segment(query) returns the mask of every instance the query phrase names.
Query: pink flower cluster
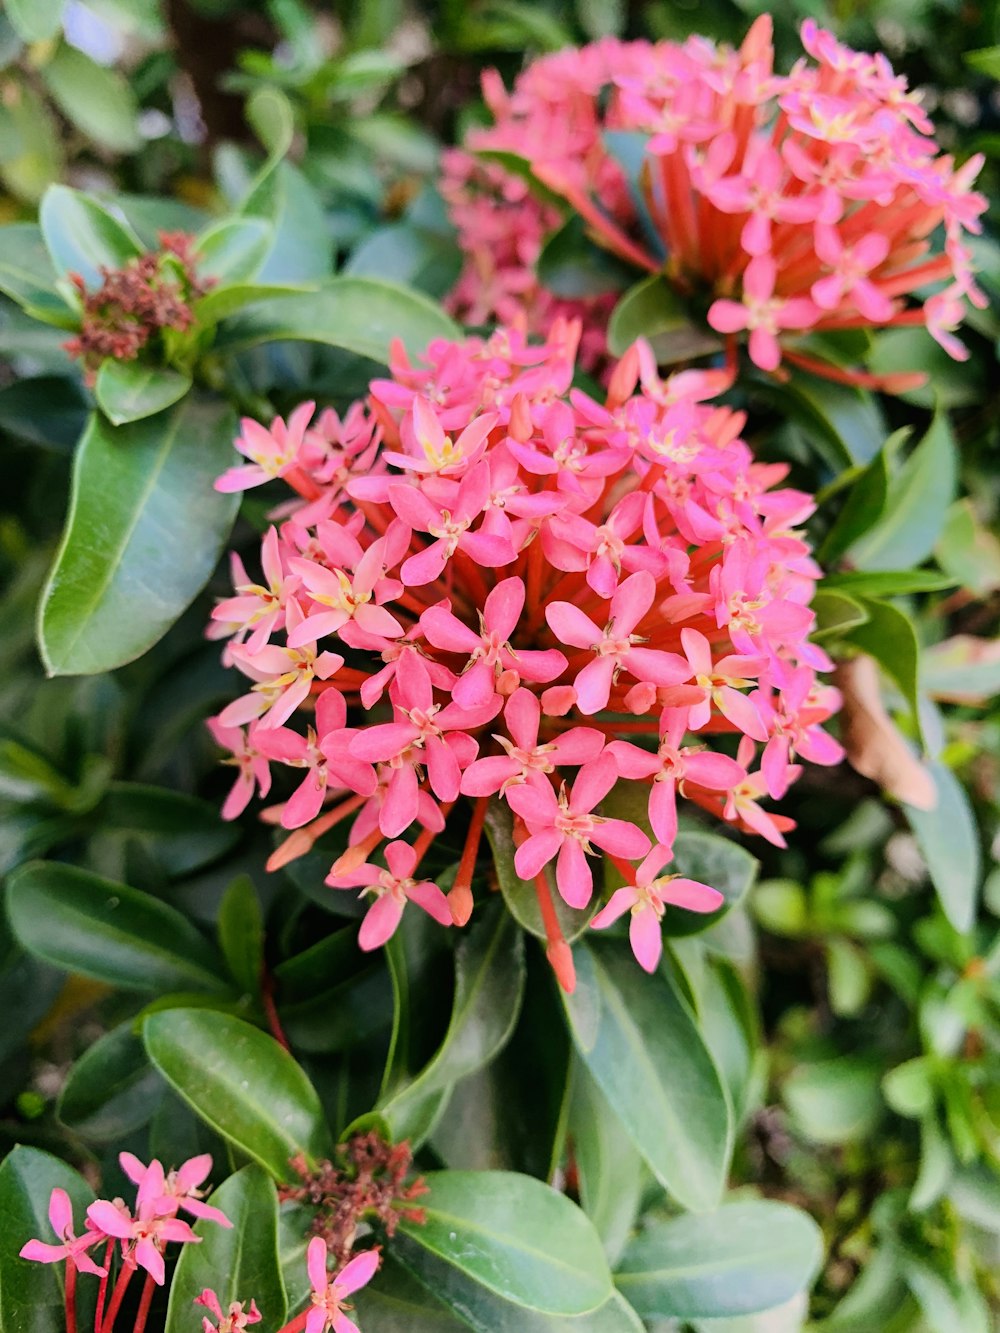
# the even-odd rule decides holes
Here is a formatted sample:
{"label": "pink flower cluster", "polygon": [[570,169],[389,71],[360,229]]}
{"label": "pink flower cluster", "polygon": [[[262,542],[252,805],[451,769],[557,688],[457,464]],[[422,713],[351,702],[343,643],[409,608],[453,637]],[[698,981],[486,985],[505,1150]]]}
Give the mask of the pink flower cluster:
{"label": "pink flower cluster", "polygon": [[[467,148],[445,155],[443,189],[467,260],[450,302],[467,319],[511,318],[516,307],[540,331],[555,310],[580,316],[591,339],[600,337],[607,304],[558,302],[541,288],[532,270],[543,240],[562,217],[554,197],[582,215],[596,240],[642,270],[665,273],[681,292],[711,301],[707,322],[721,334],[748,333],[750,359],[771,372],[785,359],[817,369],[824,364],[785,345],[788,334],[919,323],[959,360],[967,353],[955,336],[965,297],[981,307],[986,299],[973,280],[967,233],[976,233],[987,201],[972,188],[983,159],[979,154],[960,166],[937,149],[929,117],[884,56],[852,51],[808,19],[800,30],[807,55],[786,76],[774,73],[770,17],[758,18],[738,51],[695,36],[683,43],[603,42],[543,57],[526,68],[509,94],[494,73],[483,82],[494,125],[468,134]],[[614,134],[640,136],[644,157],[638,190],[618,163]],[[511,153],[547,192],[544,201],[511,165]],[[931,233],[944,233],[943,251],[934,251]]]}
{"label": "pink flower cluster", "polygon": [[[583,909],[593,896],[590,856],[597,848],[616,859],[635,897],[627,905],[657,925],[668,900],[710,911],[721,901],[716,891],[660,873],[672,856],[679,796],[780,846],[791,821],[761,804],[784,793],[800,771],[796,757],[836,764],[841,748],[820,728],[840,701],[815,679],[829,661],[807,638],[814,619],[808,606],[819,571],[797,526],[813,511],[809,495],[779,487],[787,468],[757,462],[739,436],[743,415],[710,401],[730,382],[722,371],[688,371],[661,381],[648,346],[638,343],[616,367],[604,402],[571,388],[580,324],[556,321],[544,346],[531,346],[521,332],[502,328],[487,339],[431,343],[424,366],[413,367],[397,346],[390,379],[376,380],[343,422],[326,412],[310,427],[306,408],[268,430],[247,421],[237,446],[263,475],[238,467],[219,479],[220,490],[281,476],[298,494],[263,538],[259,583],[234,559],[235,595],[216,606],[211,633],[229,639],[223,656],[251,685],[209,724],[239,772],[224,812],[231,818],[268,787],[274,762],[302,774],[293,795],[269,815],[292,833],[269,863],[278,866],[308,850],[320,833],[351,817],[348,847],[327,876],[331,888],[359,887],[374,900],[362,925],[361,947],[372,949],[388,939],[410,901],[443,923],[464,923],[472,909],[471,881],[487,800],[501,798],[514,814],[517,873],[534,885],[552,923],[547,866],[564,901]],[[462,796],[472,801],[464,852],[449,896],[418,875],[419,860]],[[648,828],[600,812],[621,780],[648,785]],[[649,967],[659,947],[643,925],[636,956]],[[711,739],[740,738],[732,754],[710,748]],[[549,955],[563,957],[553,926]]]}
{"label": "pink flower cluster", "polygon": [[[134,1212],[121,1199],[96,1201],[87,1208],[84,1231],[79,1237],[74,1234],[71,1202],[65,1191],[56,1187],[50,1195],[49,1220],[60,1244],[31,1240],[20,1251],[21,1258],[46,1263],[66,1261],[75,1269],[104,1277],[115,1244],[120,1244],[124,1271],[130,1273],[141,1266],[155,1283],[163,1284],[165,1270],[163,1252],[167,1242],[193,1243],[199,1240],[188,1224],[177,1216],[179,1209],[229,1228],[232,1224],[220,1210],[203,1202],[201,1186],[212,1167],[212,1157],[206,1154],[192,1158],[175,1171],[165,1172],[161,1163],[155,1159],[145,1166],[128,1151],[118,1156],[123,1171],[137,1187]],[[97,1265],[87,1252],[102,1243],[108,1247],[103,1266]]]}

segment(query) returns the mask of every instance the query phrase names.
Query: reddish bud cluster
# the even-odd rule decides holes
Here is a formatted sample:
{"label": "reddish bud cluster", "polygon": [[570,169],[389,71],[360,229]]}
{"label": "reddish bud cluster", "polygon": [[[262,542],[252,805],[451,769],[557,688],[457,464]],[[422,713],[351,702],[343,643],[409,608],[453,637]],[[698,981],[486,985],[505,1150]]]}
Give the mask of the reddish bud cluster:
{"label": "reddish bud cluster", "polygon": [[216,280],[197,277],[191,237],[181,232],[159,232],[160,250],[140,254],[116,270],[101,266],[102,284],[96,291],[88,291],[81,275],[69,274],[82,302],[82,320],[79,333],[63,345],[66,353],[83,362],[88,383],[92,383],[102,362],[108,358],[118,361],[132,361],[157,333],[167,328],[186,333],[195,319],[190,303],[206,293]]}
{"label": "reddish bud cluster", "polygon": [[388,1237],[392,1237],[400,1220],[424,1221],[423,1209],[413,1203],[427,1191],[421,1178],[405,1184],[412,1162],[412,1153],[408,1142],[390,1145],[375,1132],[354,1136],[337,1148],[335,1161],[325,1160],[312,1169],[301,1154],[290,1160],[302,1182],[299,1186],[279,1186],[279,1198],[308,1204],[316,1210],[312,1226],[313,1233],[324,1240],[337,1268],[349,1261],[360,1221],[376,1221]]}

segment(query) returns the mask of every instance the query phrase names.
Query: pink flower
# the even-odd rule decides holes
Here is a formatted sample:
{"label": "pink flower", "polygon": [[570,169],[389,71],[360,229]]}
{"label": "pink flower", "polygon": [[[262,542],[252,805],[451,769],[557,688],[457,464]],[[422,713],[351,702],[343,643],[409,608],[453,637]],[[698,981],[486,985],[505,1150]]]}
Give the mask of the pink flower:
{"label": "pink flower", "polygon": [[249,464],[231,468],[216,480],[215,489],[222,492],[236,492],[255,487],[287,474],[297,463],[304,441],[306,429],[313,414],[315,403],[309,402],[301,405],[292,413],[287,424],[281,417],[276,417],[268,429],[249,418],[243,418],[242,433],[234,443],[238,451],[251,460]]}
{"label": "pink flower", "polygon": [[550,787],[543,788],[530,785],[508,787],[505,794],[509,804],[525,823],[530,835],[515,852],[515,869],[522,879],[533,880],[551,860],[556,859],[556,881],[560,894],[570,906],[582,908],[589,902],[593,888],[592,873],[584,855],[596,846],[622,857],[632,858],[644,855],[649,850],[649,839],[640,829],[627,821],[595,815],[592,811],[613,787],[619,775],[612,756],[603,755],[582,766],[569,794],[564,787],[558,798]]}
{"label": "pink flower", "polygon": [[99,1230],[93,1229],[79,1238],[74,1235],[71,1200],[65,1190],[57,1187],[51,1191],[48,1212],[51,1227],[62,1243],[56,1245],[35,1239],[29,1240],[19,1251],[20,1258],[43,1263],[52,1263],[66,1260],[80,1270],[102,1277],[107,1270],[96,1265],[85,1251],[106,1238]]}
{"label": "pink flower", "polygon": [[759,368],[768,371],[776,370],[782,358],[777,336],[783,330],[799,330],[808,328],[817,322],[819,313],[813,301],[807,298],[782,298],[774,296],[777,266],[772,256],[759,254],[749,262],[743,276],[742,303],[721,299],[714,302],[708,312],[708,323],[719,332],[730,334],[744,329],[750,331],[749,356]]}
{"label": "pink flower", "polygon": [[668,848],[658,845],[650,851],[636,871],[635,882],[617,890],[603,909],[596,914],[591,923],[592,928],[602,929],[610,925],[627,911],[631,913],[629,935],[633,953],[640,965],[649,973],[656,971],[662,952],[661,922],[666,906],[670,904],[692,911],[705,913],[714,911],[724,904],[724,896],[708,885],[677,875],[660,876],[659,872],[672,858]]}
{"label": "pink flower", "polygon": [[209,718],[206,723],[214,741],[223,749],[231,751],[231,758],[221,761],[237,767],[237,778],[222,808],[222,817],[227,820],[235,819],[244,811],[252,798],[256,789],[261,796],[266,796],[270,788],[270,771],[267,759],[256,745],[257,722],[252,722],[246,730],[238,726],[225,726],[219,718]]}
{"label": "pink flower", "polygon": [[418,859],[411,844],[395,840],[384,847],[388,870],[367,863],[345,874],[328,876],[325,883],[335,888],[362,887],[375,898],[363,921],[359,935],[359,946],[367,952],[383,945],[396,930],[407,902],[413,901],[442,925],[449,926],[452,922],[451,912],[446,898],[438,886],[429,881],[417,881],[411,878]]}
{"label": "pink flower", "polygon": [[656,583],[652,575],[643,569],[621,583],[611,600],[609,618],[603,631],[573,603],[553,602],[546,608],[546,620],[560,643],[594,651],[595,659],[580,670],[574,681],[578,707],[586,716],[596,713],[607,707],[613,681],[621,670],[627,670],[635,679],[659,686],[677,685],[691,676],[688,663],[676,654],[639,647],[643,637],[632,632],[649,611],[655,598]]}
{"label": "pink flower", "polygon": [[121,1200],[111,1201],[99,1200],[88,1208],[87,1218],[104,1236],[121,1240],[123,1254],[138,1266],[144,1268],[159,1286],[166,1280],[163,1250],[167,1242],[196,1243],[200,1240],[186,1223],[171,1214],[157,1211],[155,1197],[148,1196],[137,1201],[137,1211],[134,1217]]}
{"label": "pink flower", "polygon": [[541,704],[529,689],[519,688],[509,698],[503,715],[511,738],[501,735],[494,737],[505,753],[476,760],[465,769],[461,783],[462,794],[477,796],[504,793],[511,784],[528,782],[544,792],[551,790],[544,777],[560,766],[577,766],[596,759],[604,747],[604,738],[600,731],[579,726],[561,732],[551,741],[539,744],[539,726],[541,719]]}
{"label": "pink flower", "polygon": [[250,1325],[260,1322],[262,1316],[252,1298],[248,1310],[245,1302],[232,1302],[224,1314],[216,1292],[206,1288],[192,1302],[209,1309],[216,1323],[207,1317],[203,1318],[203,1333],[241,1333]]}
{"label": "pink flower", "polygon": [[307,1267],[312,1289],[311,1297],[312,1307],[306,1316],[305,1333],[359,1333],[358,1328],[344,1312],[349,1307],[345,1298],[370,1282],[379,1265],[380,1255],[377,1249],[368,1250],[354,1256],[331,1281],[327,1271],[327,1245],[321,1237],[312,1237],[307,1248]]}
{"label": "pink flower", "polygon": [[210,1220],[229,1229],[233,1224],[220,1209],[206,1204],[202,1201],[203,1190],[199,1188],[213,1167],[211,1154],[202,1154],[188,1160],[175,1170],[165,1173],[161,1163],[155,1159],[146,1167],[131,1153],[123,1152],[118,1155],[121,1168],[131,1181],[138,1186],[140,1200],[151,1199],[155,1211],[165,1214],[176,1214],[179,1208],[198,1218]]}

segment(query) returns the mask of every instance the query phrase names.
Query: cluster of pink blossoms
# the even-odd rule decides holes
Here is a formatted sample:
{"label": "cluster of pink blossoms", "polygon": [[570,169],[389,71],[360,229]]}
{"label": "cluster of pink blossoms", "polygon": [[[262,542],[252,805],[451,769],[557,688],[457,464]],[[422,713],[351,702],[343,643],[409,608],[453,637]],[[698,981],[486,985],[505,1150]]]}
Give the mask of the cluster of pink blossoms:
{"label": "cluster of pink blossoms", "polygon": [[[32,1239],[21,1248],[20,1257],[41,1263],[66,1263],[65,1287],[68,1331],[76,1328],[75,1302],[76,1274],[81,1271],[101,1278],[94,1325],[95,1333],[111,1333],[131,1278],[138,1268],[144,1268],[148,1278],[135,1323],[136,1333],[144,1329],[154,1283],[162,1286],[165,1278],[164,1249],[167,1242],[195,1243],[201,1240],[176,1213],[181,1209],[196,1217],[229,1227],[233,1225],[220,1210],[203,1202],[200,1186],[212,1168],[211,1155],[194,1157],[169,1174],[155,1158],[147,1167],[126,1151],[118,1157],[125,1174],[138,1186],[134,1214],[121,1199],[96,1201],[87,1208],[84,1233],[75,1235],[71,1200],[61,1187],[51,1190],[48,1217],[59,1244]],[[314,1237],[307,1248],[307,1269],[311,1287],[309,1308],[277,1333],[360,1333],[345,1311],[350,1308],[348,1297],[371,1280],[381,1262],[378,1248],[356,1254],[332,1277],[329,1272],[327,1246],[322,1238]],[[203,1333],[238,1333],[263,1319],[254,1300],[231,1302],[224,1310],[215,1291],[206,1288],[194,1301],[211,1314],[202,1318]],[[109,1292],[108,1280],[115,1246],[121,1246],[121,1263],[115,1287]],[[87,1252],[104,1243],[103,1266],[96,1263]]]}
{"label": "cluster of pink blossoms", "polygon": [[[671,860],[680,796],[736,827],[781,845],[791,820],[766,808],[800,773],[796,757],[836,764],[842,751],[820,726],[838,708],[837,692],[815,680],[831,664],[808,638],[817,568],[797,527],[814,508],[809,495],[778,487],[787,468],[756,462],[739,435],[744,416],[710,401],[730,383],[724,371],[687,371],[661,381],[648,346],[637,344],[614,370],[604,403],[571,388],[580,324],[557,320],[543,347],[503,328],[487,339],[432,343],[420,368],[394,348],[391,378],[372,382],[369,399],[341,420],[328,410],[310,426],[311,404],[268,429],[246,421],[236,447],[250,462],[228,471],[216,485],[230,491],[281,476],[296,494],[263,538],[260,581],[233,558],[235,594],[215,607],[212,634],[229,639],[223,657],[252,683],[208,725],[239,771],[224,813],[231,818],[268,787],[274,762],[302,773],[297,789],[270,817],[292,832],[269,863],[278,866],[307,851],[321,833],[349,817],[348,849],[331,868],[327,884],[372,895],[359,943],[370,950],[390,937],[410,900],[443,924],[464,924],[472,909],[471,881],[488,800],[500,798],[512,811],[518,875],[536,885],[561,981],[573,983],[551,902],[546,867],[567,904],[584,909],[594,893],[589,855],[599,848],[615,861],[627,884],[596,924],[631,908],[633,945],[643,966],[655,967],[665,903],[712,911],[722,899],[714,889],[662,873]],[[464,850],[450,894],[419,876],[419,860],[462,796],[473,803]],[[638,824],[599,812],[621,780],[647,784],[650,837]],[[706,742],[738,736],[728,754]]]}
{"label": "cluster of pink blossoms", "polygon": [[[495,73],[484,80],[484,95],[496,123],[469,133],[466,149],[446,154],[443,188],[467,260],[450,302],[469,320],[510,319],[515,308],[540,332],[555,312],[580,316],[592,345],[606,320],[607,300],[567,303],[542,290],[532,269],[543,241],[562,218],[553,195],[583,217],[596,240],[641,270],[665,273],[680,291],[711,301],[707,317],[712,328],[725,335],[748,334],[750,359],[770,372],[784,359],[832,375],[835,369],[786,345],[786,334],[922,323],[954,358],[968,355],[953,333],[962,318],[965,297],[981,307],[987,300],[973,280],[967,233],[977,233],[987,200],[971,188],[983,160],[979,154],[960,166],[938,150],[929,118],[884,56],[852,51],[808,19],[800,33],[807,55],[785,76],[774,73],[771,19],[758,18],[738,51],[695,36],[682,43],[619,42],[613,39],[543,57],[526,68],[509,94]],[[615,133],[642,137],[641,199],[616,157]],[[544,201],[533,194],[530,183],[503,164],[503,154],[516,154],[548,193]],[[943,229],[943,251],[935,251],[931,234]],[[905,388],[905,376],[886,387]]]}

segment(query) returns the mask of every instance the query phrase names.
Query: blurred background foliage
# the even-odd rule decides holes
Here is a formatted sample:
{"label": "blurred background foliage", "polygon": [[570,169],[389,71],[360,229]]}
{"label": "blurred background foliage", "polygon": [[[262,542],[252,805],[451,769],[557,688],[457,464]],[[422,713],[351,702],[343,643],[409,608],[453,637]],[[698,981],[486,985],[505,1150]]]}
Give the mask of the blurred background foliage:
{"label": "blurred background foliage", "polygon": [[[932,816],[890,800],[853,770],[808,770],[786,803],[799,825],[786,852],[755,844],[762,880],[749,899],[703,937],[672,941],[676,971],[711,1023],[720,994],[737,995],[743,1025],[718,1017],[716,1056],[727,1071],[742,1125],[731,1182],[804,1207],[822,1227],[827,1259],[814,1291],[810,1326],[831,1333],[976,1333],[996,1327],[1000,1303],[1000,721],[997,312],[973,313],[969,362],[952,364],[924,337],[915,360],[909,330],[882,336],[883,367],[923,365],[932,389],[879,403],[835,391],[775,402],[763,382],[750,391],[761,454],[791,460],[798,482],[824,496],[856,478],[896,426],[928,430],[934,405],[950,410],[964,497],[949,505],[938,461],[907,481],[909,502],[935,526],[915,565],[932,552],[952,586],[897,595],[924,650],[920,674],[883,659],[898,692],[889,709],[911,740],[922,730],[942,797]],[[509,82],[528,55],[604,36],[739,39],[762,5],[726,0],[472,0],[355,0],[337,5],[280,0],[8,0],[0,17],[0,220],[32,220],[45,188],[56,181],[115,201],[143,241],[162,228],[197,231],[243,198],[269,144],[265,110],[248,119],[247,98],[280,88],[293,112],[293,140],[261,207],[277,236],[256,280],[288,285],[345,273],[398,279],[440,299],[456,277],[459,258],[434,182],[439,151],[480,116],[479,72],[496,66]],[[0,577],[0,871],[44,855],[143,889],[176,915],[210,932],[249,874],[267,931],[267,967],[287,979],[285,1024],[297,1053],[343,1125],[376,1098],[381,1064],[339,1058],[349,1045],[385,1034],[393,1010],[386,962],[357,955],[305,861],[265,877],[270,831],[251,820],[223,827],[215,814],[227,784],[201,720],[230,693],[214,647],[203,641],[206,594],[147,656],[112,673],[45,680],[34,643],[35,607],[63,520],[72,451],[90,408],[90,392],[61,347],[66,335],[4,300],[0,308]],[[0,1148],[23,1141],[100,1168],[113,1183],[113,1152],[133,1144],[176,1158],[212,1137],[144,1059],[130,1024],[140,1005],[171,986],[113,989],[97,964],[70,978],[0,918]],[[987,155],[981,188],[996,202],[1000,153],[1000,15],[995,4],[964,0],[783,0],[771,8],[782,65],[798,55],[797,24],[813,15],[856,47],[881,48],[923,93],[945,148]],[[286,341],[245,353],[246,380],[279,411],[309,395],[341,405],[363,390],[373,362],[341,348]],[[546,1175],[536,1137],[479,1148],[430,1146],[448,1165],[504,1165]],[[473,1077],[517,1117],[543,1078],[497,1059]],[[240,946],[223,938],[231,1012],[259,1019],[264,999]],[[434,1051],[448,1020],[449,996],[422,1009],[409,1041],[415,1069]],[[749,1317],[704,1325],[723,1333],[762,1333],[802,1326],[796,1303],[764,1325]],[[995,209],[978,250],[985,287],[1000,295]],[[821,509],[813,533],[831,552],[846,549]],[[532,958],[526,986],[539,1010],[551,1002]],[[635,1195],[626,1231],[651,1180],[624,1161]],[[432,940],[411,940],[420,969],[437,966]],[[263,514],[246,504],[237,542]],[[836,628],[850,591],[825,606]],[[461,848],[435,847],[444,870]],[[538,1052],[546,1069],[569,1055]],[[84,1051],[102,1078],[76,1064]]]}

